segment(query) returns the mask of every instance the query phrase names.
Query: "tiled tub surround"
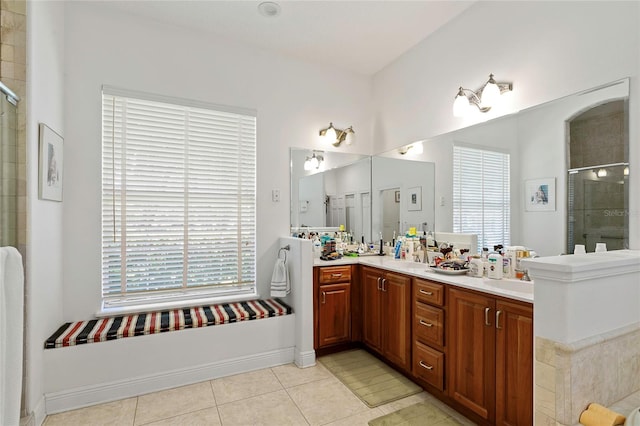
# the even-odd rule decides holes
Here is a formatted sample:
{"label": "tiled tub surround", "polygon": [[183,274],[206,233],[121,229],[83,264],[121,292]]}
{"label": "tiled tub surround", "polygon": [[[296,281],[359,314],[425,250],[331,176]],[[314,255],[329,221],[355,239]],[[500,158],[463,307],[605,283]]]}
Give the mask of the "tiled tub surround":
{"label": "tiled tub surround", "polygon": [[601,253],[541,258],[525,262],[536,283],[534,287],[535,308],[534,313],[535,355],[535,380],[534,401],[535,423],[539,425],[573,425],[578,423],[580,414],[592,402],[615,408],[616,403],[640,391],[640,251],[623,250]]}
{"label": "tiled tub surround", "polygon": [[[592,402],[615,408],[617,402],[640,390],[640,325],[634,325],[593,337],[568,345],[537,337],[535,343],[535,398],[536,424],[543,425],[572,425],[577,423],[581,413]],[[618,411],[623,415],[628,415],[627,411]]]}

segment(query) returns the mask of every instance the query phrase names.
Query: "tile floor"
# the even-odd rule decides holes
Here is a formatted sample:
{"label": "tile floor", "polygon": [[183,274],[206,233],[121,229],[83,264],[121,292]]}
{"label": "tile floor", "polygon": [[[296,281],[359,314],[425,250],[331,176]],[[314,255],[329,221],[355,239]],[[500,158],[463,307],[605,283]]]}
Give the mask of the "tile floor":
{"label": "tile floor", "polygon": [[47,416],[44,426],[101,425],[253,425],[341,425],[350,426],[367,425],[368,421],[418,402],[429,400],[465,426],[474,424],[425,392],[374,408],[369,408],[352,393],[321,364],[301,370],[292,364],[288,364],[208,381],[191,385]]}

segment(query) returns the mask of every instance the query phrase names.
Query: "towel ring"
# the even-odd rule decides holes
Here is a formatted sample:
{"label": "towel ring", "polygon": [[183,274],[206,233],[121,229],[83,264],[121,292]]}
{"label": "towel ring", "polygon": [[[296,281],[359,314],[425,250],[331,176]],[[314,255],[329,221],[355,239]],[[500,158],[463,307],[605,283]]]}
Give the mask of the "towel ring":
{"label": "towel ring", "polygon": [[284,253],[284,260],[286,263],[287,259],[287,251],[291,250],[290,249],[290,246],[288,245],[285,246],[280,248],[278,254],[278,258],[280,258],[280,255],[283,251]]}

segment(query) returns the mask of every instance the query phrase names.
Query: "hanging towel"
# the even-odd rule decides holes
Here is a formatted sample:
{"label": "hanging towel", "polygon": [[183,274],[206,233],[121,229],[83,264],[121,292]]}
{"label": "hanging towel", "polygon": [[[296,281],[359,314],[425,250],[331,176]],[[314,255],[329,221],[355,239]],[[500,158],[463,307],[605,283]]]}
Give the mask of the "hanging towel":
{"label": "hanging towel", "polygon": [[278,257],[274,266],[271,283],[271,297],[284,297],[289,294],[291,290],[287,264],[286,261],[286,252],[284,258]]}
{"label": "hanging towel", "polygon": [[21,254],[13,247],[1,247],[0,252],[0,425],[17,426],[20,422],[21,388],[22,384],[23,316],[24,275]]}

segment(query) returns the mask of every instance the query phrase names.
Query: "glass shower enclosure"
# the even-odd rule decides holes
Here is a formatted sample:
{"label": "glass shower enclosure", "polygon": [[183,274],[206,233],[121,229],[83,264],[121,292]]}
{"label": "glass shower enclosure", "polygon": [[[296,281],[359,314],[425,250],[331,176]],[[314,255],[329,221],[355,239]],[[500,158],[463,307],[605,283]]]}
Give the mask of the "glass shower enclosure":
{"label": "glass shower enclosure", "polygon": [[17,108],[18,96],[0,82],[0,182],[0,246],[12,246],[17,247],[18,239],[18,196],[17,192],[18,184],[18,147]]}

